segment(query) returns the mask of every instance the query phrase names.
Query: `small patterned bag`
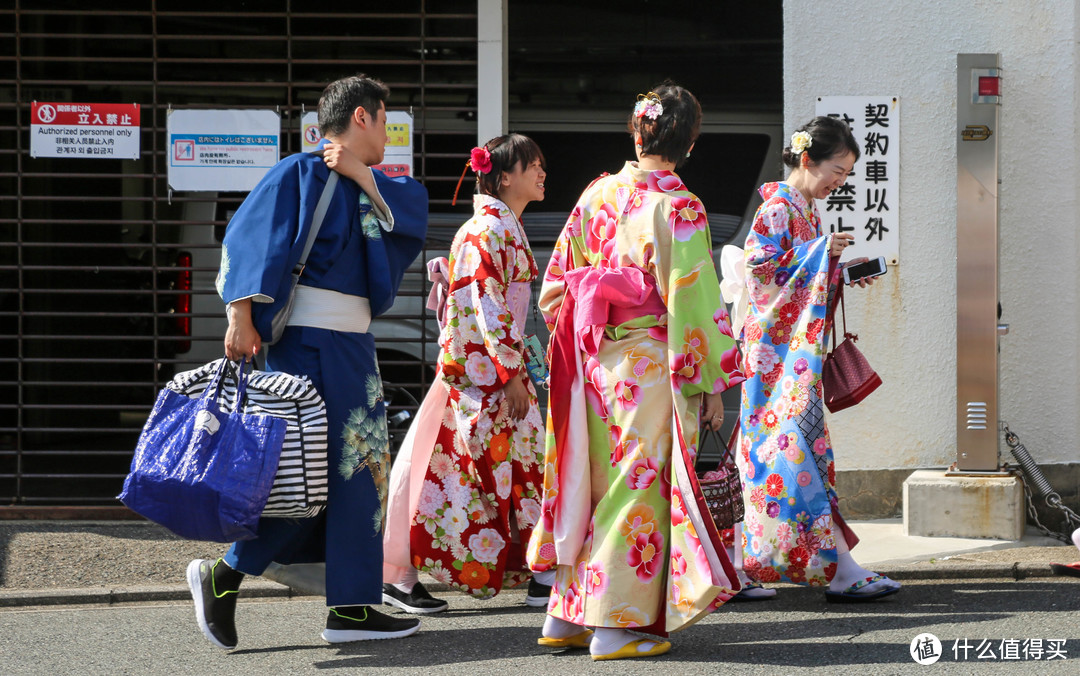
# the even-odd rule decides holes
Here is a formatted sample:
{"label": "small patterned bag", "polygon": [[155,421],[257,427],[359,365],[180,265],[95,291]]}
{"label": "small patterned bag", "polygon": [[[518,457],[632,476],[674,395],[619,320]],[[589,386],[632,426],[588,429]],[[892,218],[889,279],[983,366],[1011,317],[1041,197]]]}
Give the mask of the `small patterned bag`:
{"label": "small patterned bag", "polygon": [[[744,514],[744,507],[742,485],[738,468],[735,461],[735,449],[739,435],[740,426],[737,422],[731,437],[725,449],[725,453],[716,470],[704,473],[699,479],[701,489],[718,531],[732,528],[735,523],[742,521]],[[719,432],[712,431],[709,427],[702,427],[699,449],[703,447],[706,439],[710,434],[719,436]]]}
{"label": "small patterned bag", "polygon": [[835,316],[833,323],[833,350],[825,357],[822,369],[823,394],[824,402],[830,411],[834,413],[859,403],[882,384],[882,380],[855,345],[858,335],[847,332],[843,298],[843,285],[836,292],[839,298],[845,340],[837,344]]}

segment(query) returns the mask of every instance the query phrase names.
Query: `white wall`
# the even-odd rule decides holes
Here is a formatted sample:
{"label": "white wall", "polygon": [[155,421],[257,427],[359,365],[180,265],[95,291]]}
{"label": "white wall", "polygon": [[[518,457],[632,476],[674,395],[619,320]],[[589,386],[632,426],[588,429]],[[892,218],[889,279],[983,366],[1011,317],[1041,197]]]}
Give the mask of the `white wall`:
{"label": "white wall", "polygon": [[[1080,321],[1078,315],[1080,152],[1080,94],[1077,83],[1080,72],[1080,0],[865,0],[839,5],[810,0],[784,0],[785,127],[787,132],[813,117],[817,95],[898,95],[901,99],[900,264],[870,289],[847,293],[849,322],[860,336],[859,344],[886,384],[862,404],[829,418],[839,470],[944,467],[955,460],[956,246],[955,66],[957,53],[1001,53],[1003,72],[999,135],[1000,171],[1000,297],[1010,334],[1001,339],[999,412],[1040,463],[1080,462]],[[1013,460],[1002,442],[1002,460]]]}

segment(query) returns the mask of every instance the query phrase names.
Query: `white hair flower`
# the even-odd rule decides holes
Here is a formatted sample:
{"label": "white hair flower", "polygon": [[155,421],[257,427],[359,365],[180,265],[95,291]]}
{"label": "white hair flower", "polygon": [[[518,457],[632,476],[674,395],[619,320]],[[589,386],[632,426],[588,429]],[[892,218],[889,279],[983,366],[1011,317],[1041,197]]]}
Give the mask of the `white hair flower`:
{"label": "white hair flower", "polygon": [[813,139],[809,132],[804,131],[800,131],[793,134],[791,138],[791,148],[794,154],[799,155],[812,146]]}

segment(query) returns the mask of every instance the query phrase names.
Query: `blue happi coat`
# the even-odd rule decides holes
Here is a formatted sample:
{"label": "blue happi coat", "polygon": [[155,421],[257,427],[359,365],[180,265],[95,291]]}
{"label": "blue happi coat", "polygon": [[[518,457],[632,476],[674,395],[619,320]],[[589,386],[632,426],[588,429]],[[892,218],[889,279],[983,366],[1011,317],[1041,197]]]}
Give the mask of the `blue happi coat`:
{"label": "blue happi coat", "polygon": [[[287,326],[279,341],[266,350],[267,369],[309,376],[327,404],[330,478],[327,510],[311,520],[261,519],[257,539],[234,544],[224,560],[240,572],[260,575],[270,562],[289,563],[326,561],[327,605],[340,606],[381,603],[382,551],[381,536],[389,472],[389,458],[385,411],[372,334],[350,333],[303,326]],[[370,200],[354,181],[341,176],[301,277],[300,284],[368,298],[373,318],[390,308],[405,271],[422,249],[427,227],[427,191],[421,184],[408,177],[390,178],[373,169],[376,185],[390,212],[384,220],[377,217]],[[220,295],[226,303],[251,297],[253,322],[264,340],[270,336],[270,320],[289,295],[291,270],[296,266],[310,231],[312,217],[330,172],[320,157],[309,153],[297,153],[276,164],[250,193],[227,226],[217,284]]]}

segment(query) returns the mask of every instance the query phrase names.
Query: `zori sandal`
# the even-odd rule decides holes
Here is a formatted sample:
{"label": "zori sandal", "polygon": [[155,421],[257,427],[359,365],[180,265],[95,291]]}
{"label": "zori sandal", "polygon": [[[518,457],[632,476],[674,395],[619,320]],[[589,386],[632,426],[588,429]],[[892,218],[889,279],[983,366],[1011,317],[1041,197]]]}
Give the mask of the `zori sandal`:
{"label": "zori sandal", "polygon": [[[671,643],[667,641],[659,641],[651,639],[639,639],[626,644],[621,648],[610,653],[598,655],[594,654],[591,656],[594,661],[657,656],[669,652],[671,648]],[[639,650],[639,648],[651,643],[654,647],[643,650]]]}
{"label": "zori sandal", "polygon": [[840,592],[825,590],[826,600],[831,603],[856,603],[871,602],[896,593],[900,590],[900,586],[891,586],[870,592],[860,591],[865,587],[875,583],[885,581],[894,582],[887,577],[880,575],[873,575],[855,583]]}
{"label": "zori sandal", "polygon": [[587,648],[593,635],[591,630],[586,629],[578,634],[563,638],[558,638],[540,637],[537,641],[538,645],[553,648]]}

